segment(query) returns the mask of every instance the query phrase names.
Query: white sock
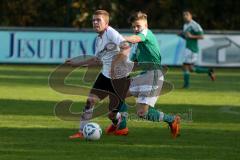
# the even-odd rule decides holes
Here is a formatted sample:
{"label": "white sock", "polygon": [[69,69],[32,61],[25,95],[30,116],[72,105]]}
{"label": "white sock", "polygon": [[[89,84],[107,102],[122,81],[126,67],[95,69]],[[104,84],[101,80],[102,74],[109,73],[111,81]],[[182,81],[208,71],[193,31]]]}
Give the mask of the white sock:
{"label": "white sock", "polygon": [[89,121],[92,117],[93,113],[93,108],[95,107],[92,108],[84,111],[84,112],[81,117],[80,122],[80,127],[79,131],[82,132],[84,127]]}

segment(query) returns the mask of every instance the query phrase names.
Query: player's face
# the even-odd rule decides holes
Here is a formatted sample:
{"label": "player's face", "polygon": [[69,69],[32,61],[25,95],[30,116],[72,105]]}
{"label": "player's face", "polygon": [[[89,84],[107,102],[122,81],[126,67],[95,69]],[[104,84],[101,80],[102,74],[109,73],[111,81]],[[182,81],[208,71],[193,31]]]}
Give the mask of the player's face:
{"label": "player's face", "polygon": [[93,27],[97,33],[100,33],[105,32],[103,31],[107,28],[108,24],[105,19],[103,15],[93,15],[92,21]]}
{"label": "player's face", "polygon": [[136,20],[138,21],[134,21],[132,24],[132,28],[134,33],[138,33],[147,28],[147,24],[146,20]]}
{"label": "player's face", "polygon": [[192,16],[190,12],[183,12],[183,18],[185,22],[190,22],[192,20]]}

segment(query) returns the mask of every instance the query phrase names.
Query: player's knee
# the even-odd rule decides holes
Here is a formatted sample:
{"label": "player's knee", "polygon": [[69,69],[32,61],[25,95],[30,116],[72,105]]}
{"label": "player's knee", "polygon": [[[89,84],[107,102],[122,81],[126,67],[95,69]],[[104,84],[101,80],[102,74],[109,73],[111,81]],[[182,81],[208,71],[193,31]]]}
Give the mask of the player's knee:
{"label": "player's knee", "polygon": [[194,72],[195,68],[194,66],[190,66],[189,69],[190,72]]}
{"label": "player's knee", "polygon": [[185,71],[187,70],[187,66],[185,64],[182,66],[182,70]]}
{"label": "player's knee", "polygon": [[137,111],[137,114],[139,118],[144,118],[147,113],[147,112],[141,109]]}
{"label": "player's knee", "polygon": [[145,117],[148,112],[148,110],[149,106],[146,104],[137,104],[137,113],[138,117],[143,118]]}
{"label": "player's knee", "polygon": [[96,103],[97,99],[96,101],[96,98],[92,97],[88,97],[86,104],[86,105],[85,109],[89,109],[93,107]]}

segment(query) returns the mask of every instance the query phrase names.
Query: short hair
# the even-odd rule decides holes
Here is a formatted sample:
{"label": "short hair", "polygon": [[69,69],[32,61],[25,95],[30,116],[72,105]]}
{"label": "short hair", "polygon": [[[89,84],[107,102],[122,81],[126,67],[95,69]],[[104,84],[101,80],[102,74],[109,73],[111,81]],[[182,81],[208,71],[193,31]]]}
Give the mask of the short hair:
{"label": "short hair", "polygon": [[103,15],[106,22],[109,23],[109,13],[105,10],[96,10],[93,15]]}
{"label": "short hair", "polygon": [[188,9],[185,9],[181,12],[185,13],[183,12],[189,12],[192,16],[192,10],[187,8]]}
{"label": "short hair", "polygon": [[147,22],[147,14],[144,13],[140,11],[134,13],[130,16],[128,21],[131,23],[132,23],[138,20],[146,20]]}

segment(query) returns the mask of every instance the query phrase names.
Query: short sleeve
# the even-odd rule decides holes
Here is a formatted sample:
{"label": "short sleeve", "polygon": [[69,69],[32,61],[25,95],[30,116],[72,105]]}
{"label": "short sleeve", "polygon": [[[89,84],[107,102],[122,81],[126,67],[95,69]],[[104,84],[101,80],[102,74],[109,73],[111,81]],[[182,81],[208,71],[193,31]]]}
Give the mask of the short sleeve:
{"label": "short sleeve", "polygon": [[202,35],[203,34],[203,30],[201,26],[198,24],[197,23],[195,27],[194,25],[194,32],[198,35]]}
{"label": "short sleeve", "polygon": [[146,36],[142,33],[138,33],[137,36],[139,36],[141,39],[141,41],[145,41],[146,40]]}
{"label": "short sleeve", "polygon": [[113,43],[114,43],[118,45],[120,45],[121,42],[125,40],[124,39],[122,35],[118,32],[115,30],[111,28],[112,29],[107,30],[107,35]]}

